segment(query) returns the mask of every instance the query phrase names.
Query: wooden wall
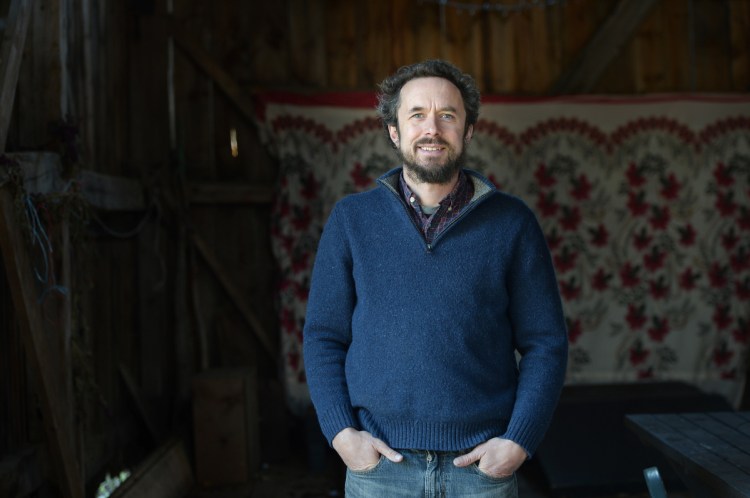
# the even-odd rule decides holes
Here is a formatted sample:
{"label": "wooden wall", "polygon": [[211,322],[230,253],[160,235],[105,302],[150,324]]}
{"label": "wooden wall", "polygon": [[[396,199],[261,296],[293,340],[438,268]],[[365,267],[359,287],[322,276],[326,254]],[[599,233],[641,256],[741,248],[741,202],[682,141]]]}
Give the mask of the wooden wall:
{"label": "wooden wall", "polygon": [[[379,2],[361,2],[342,0],[290,0],[279,2],[259,2],[244,15],[239,2],[222,2],[222,7],[212,6],[204,19],[204,30],[213,31],[215,19],[225,19],[226,43],[236,42],[224,51],[239,80],[262,87],[278,85],[310,89],[370,89],[396,68],[425,58],[448,58],[476,77],[484,93],[538,95],[550,94],[566,70],[577,63],[581,51],[607,21],[615,21],[614,28],[619,28],[620,17],[628,16],[628,4],[653,4],[625,42],[608,47],[615,54],[605,69],[602,79],[588,91],[600,93],[622,93],[747,91],[750,84],[750,5],[742,0],[666,0],[635,2],[612,0],[569,0],[542,8],[536,7],[515,13],[479,10],[475,13],[425,0],[386,0]],[[484,1],[463,0],[460,4],[481,6]],[[516,1],[494,1],[493,5],[515,5]],[[231,17],[224,16],[225,11],[234,11]]]}
{"label": "wooden wall", "polygon": [[[259,91],[278,89],[304,92],[374,90],[378,82],[400,66],[427,58],[447,58],[475,76],[484,94],[541,95],[564,93],[640,94],[670,92],[747,92],[750,88],[750,2],[743,0],[569,0],[541,6],[515,0],[458,0],[443,6],[428,0],[219,0],[135,0],[128,2],[100,2],[93,0],[35,0],[5,151],[57,151],[63,158],[69,175],[84,169],[140,181],[147,195],[147,205],[136,211],[96,211],[99,222],[92,222],[87,250],[76,257],[81,324],[74,333],[84,350],[82,366],[88,389],[80,400],[78,452],[89,487],[104,472],[125,464],[134,457],[124,449],[127,438],[148,448],[163,434],[186,428],[192,374],[207,368],[247,365],[258,369],[262,395],[278,394],[276,362],[259,336],[276,333],[273,292],[275,275],[268,234],[276,166],[255,135],[250,96]],[[2,351],[0,407],[28,390],[27,363],[9,359]],[[0,337],[17,347],[20,343],[6,288],[0,286]],[[32,409],[0,410],[0,425],[7,421],[33,441],[41,435],[29,430],[19,415],[32,413]],[[0,451],[19,451],[23,444],[10,431],[0,429]],[[525,4],[518,13],[482,9],[487,3],[497,9]],[[235,129],[239,154],[231,154],[230,132]],[[133,395],[144,401],[151,415],[140,412]],[[132,375],[136,393],[124,380],[124,371]],[[0,18],[12,1],[0,0]],[[148,434],[149,416],[157,434]]]}

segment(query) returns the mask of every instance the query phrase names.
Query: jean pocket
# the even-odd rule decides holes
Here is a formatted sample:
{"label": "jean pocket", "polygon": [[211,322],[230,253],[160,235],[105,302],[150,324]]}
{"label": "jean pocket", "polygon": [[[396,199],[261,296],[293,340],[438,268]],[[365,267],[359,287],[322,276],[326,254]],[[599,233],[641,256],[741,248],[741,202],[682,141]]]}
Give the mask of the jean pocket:
{"label": "jean pocket", "polygon": [[505,476],[492,476],[484,472],[479,468],[478,463],[472,463],[472,468],[476,474],[485,479],[495,483],[503,483],[511,480],[514,478],[514,474],[510,474]]}
{"label": "jean pocket", "polygon": [[385,458],[382,454],[376,463],[376,464],[370,467],[360,470],[355,470],[347,467],[347,471],[355,475],[365,475],[373,473],[379,469],[382,465]]}

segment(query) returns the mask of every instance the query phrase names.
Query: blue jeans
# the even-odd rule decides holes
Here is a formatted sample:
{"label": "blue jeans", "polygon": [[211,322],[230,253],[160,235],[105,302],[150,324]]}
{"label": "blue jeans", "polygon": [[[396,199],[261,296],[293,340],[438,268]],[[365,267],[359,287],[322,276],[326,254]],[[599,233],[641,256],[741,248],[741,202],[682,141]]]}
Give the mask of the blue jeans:
{"label": "blue jeans", "polygon": [[403,457],[402,462],[394,463],[382,456],[376,467],[362,472],[347,470],[345,490],[347,498],[518,498],[516,476],[493,478],[481,472],[475,464],[462,468],[456,467],[453,463],[453,459],[461,454],[457,452],[443,452],[399,450]]}

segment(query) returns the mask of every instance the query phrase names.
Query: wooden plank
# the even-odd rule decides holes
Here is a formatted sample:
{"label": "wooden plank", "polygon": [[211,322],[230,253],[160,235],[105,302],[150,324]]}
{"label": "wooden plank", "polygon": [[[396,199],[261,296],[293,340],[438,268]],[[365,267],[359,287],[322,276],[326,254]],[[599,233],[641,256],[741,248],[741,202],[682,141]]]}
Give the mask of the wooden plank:
{"label": "wooden plank", "polygon": [[414,18],[416,4],[412,2],[406,2],[399,0],[390,0],[390,21],[389,23],[392,33],[397,33],[399,37],[400,43],[390,43],[387,45],[390,49],[391,57],[391,66],[387,68],[385,74],[379,74],[375,73],[376,80],[379,84],[386,76],[402,66],[415,62],[417,41],[413,30],[411,24]]}
{"label": "wooden plank", "polygon": [[662,19],[663,3],[660,3],[646,16],[633,37],[632,41],[634,57],[633,75],[636,92],[641,93],[648,91],[665,91],[666,68],[670,66],[665,59],[665,46],[666,42]]}
{"label": "wooden plank", "polygon": [[[241,16],[243,22],[232,39],[238,43],[233,49],[231,58],[224,52],[221,56],[235,63],[230,69],[234,77],[241,82],[265,85],[275,85],[280,82],[296,80],[290,70],[290,58],[294,50],[290,50],[290,38],[295,29],[290,29],[289,2],[255,2],[249,3],[245,0],[236,0],[236,10],[228,14],[232,16]],[[303,58],[310,73],[324,67],[325,54],[320,43],[322,31],[317,23],[323,13],[321,8],[311,9],[308,16],[302,17],[299,21],[306,24],[305,39],[313,44],[296,56]],[[217,32],[219,38],[227,38],[226,34]],[[225,2],[212,2],[210,6],[219,5]],[[315,5],[322,5],[317,1],[311,1]]]}
{"label": "wooden plank", "polygon": [[[116,211],[144,211],[147,207],[145,189],[139,181],[127,178],[103,174],[88,170],[81,170],[74,179],[80,185],[81,194],[92,207],[105,210]],[[29,193],[42,194],[61,193],[70,187],[67,181],[63,180],[61,176],[62,166],[59,154],[50,152],[21,152],[5,154],[16,162],[23,176],[24,190]],[[6,180],[6,174],[4,170],[0,170],[0,185]]]}
{"label": "wooden plank", "polygon": [[190,238],[201,256],[211,269],[232,301],[240,312],[246,322],[255,333],[259,340],[274,362],[278,362],[278,358],[277,349],[274,341],[270,333],[258,318],[255,312],[248,307],[246,303],[246,298],[240,287],[235,284],[234,279],[229,272],[224,269],[223,265],[220,261],[214,254],[207,243],[203,238],[193,231],[190,234]]}
{"label": "wooden plank", "polygon": [[[325,32],[325,20],[324,11],[316,0],[288,0],[288,7],[288,48],[290,69],[292,80],[314,87],[322,88],[328,85],[328,77],[326,67],[325,37],[320,34]],[[258,79],[263,72],[258,65]]]}
{"label": "wooden plank", "polygon": [[356,49],[358,42],[358,31],[359,21],[357,17],[357,3],[349,0],[328,0],[325,19],[325,37],[327,59],[328,85],[334,88],[345,88],[352,89],[357,88],[358,82],[358,54]]}
{"label": "wooden plank", "polygon": [[[546,23],[548,14],[547,9],[534,8],[513,15],[515,23],[516,46],[523,47],[525,55],[517,60],[520,85],[519,91],[524,94],[538,94],[543,93],[552,85],[552,69],[550,63],[551,59],[547,52],[550,46],[548,27]],[[553,73],[558,74],[559,69]]]}
{"label": "wooden plank", "polygon": [[386,1],[378,2],[351,2],[357,5],[357,13],[356,17],[361,27],[357,42],[361,45],[360,57],[357,57],[358,71],[358,78],[357,85],[365,89],[374,81],[381,81],[392,71],[391,50],[386,49],[394,38],[394,34],[391,30],[390,17],[391,3]]}
{"label": "wooden plank", "polygon": [[712,92],[729,91],[731,87],[731,35],[728,23],[728,7],[725,1],[718,2],[714,0],[691,0],[693,11],[693,24],[692,28],[694,35],[693,54],[693,70],[694,86],[690,90]]}
{"label": "wooden plank", "polygon": [[158,424],[152,414],[147,402],[144,397],[133,376],[125,364],[119,364],[119,371],[126,386],[141,417],[154,441],[157,442],[160,440],[160,432],[158,429]]}
{"label": "wooden plank", "polygon": [[4,152],[10,120],[13,109],[20,66],[26,39],[26,35],[34,4],[34,0],[11,0],[7,18],[6,28],[3,32],[2,44],[0,46],[0,152]]}
{"label": "wooden plank", "polygon": [[183,498],[191,489],[194,481],[191,467],[182,441],[174,439],[164,444],[139,465],[135,472],[110,496],[113,498]]}
{"label": "wooden plank", "polygon": [[[662,90],[670,92],[690,88],[690,46],[689,42],[690,36],[690,29],[688,11],[684,2],[671,0],[662,2],[658,7],[661,12],[661,29],[664,34],[663,40],[665,45],[663,50],[664,80]],[[647,90],[653,92],[652,88]]]}
{"label": "wooden plank", "polygon": [[581,93],[590,92],[604,71],[634,33],[641,22],[658,0],[622,0],[599,28],[597,32],[583,49],[576,60],[562,75],[552,87],[552,93]]}
{"label": "wooden plank", "polygon": [[22,63],[19,70],[18,87],[24,90],[18,92],[16,100],[16,113],[14,119],[14,132],[18,133],[13,143],[18,150],[37,150],[49,148],[50,135],[61,139],[58,132],[50,133],[50,126],[61,122],[63,117],[60,104],[61,96],[61,78],[62,66],[60,46],[61,42],[61,2],[54,0],[35,0],[28,31]]}
{"label": "wooden plank", "polygon": [[750,455],[746,448],[750,448],[750,438],[739,433],[732,427],[724,424],[710,414],[696,413],[686,413],[679,418],[680,423],[675,427],[679,430],[684,430],[686,435],[700,438],[701,442],[712,451],[739,468],[750,478]]}
{"label": "wooden plank", "polygon": [[250,97],[226,70],[205,50],[195,41],[195,37],[186,32],[182,27],[171,18],[166,18],[166,23],[169,34],[173,36],[176,43],[197,66],[202,71],[207,74],[237,107],[247,119],[253,121],[255,117],[254,105]]}
{"label": "wooden plank", "polygon": [[515,33],[516,26],[510,17],[493,12],[489,14],[487,23],[488,51],[495,61],[486,69],[487,75],[484,79],[487,85],[486,90],[491,93],[508,93],[516,91],[520,84],[517,44]]}
{"label": "wooden plank", "polygon": [[[481,49],[481,14],[472,14],[448,6],[445,10],[446,15],[444,20],[445,28],[442,38],[443,47],[442,51],[446,59],[456,64],[464,71],[473,75],[480,74],[478,70],[481,63],[482,54]],[[473,0],[469,3],[476,4],[480,13],[482,1]]]}
{"label": "wooden plank", "polygon": [[[743,498],[750,492],[750,475],[745,471],[727,464],[727,458],[722,452],[727,450],[722,441],[712,435],[708,435],[697,426],[680,415],[644,415],[626,415],[626,424],[644,440],[658,449],[675,463],[675,468],[683,472],[682,477],[688,479],[698,485],[716,490],[716,497]],[[728,482],[725,478],[715,474],[710,470],[721,469],[721,475],[730,477],[733,482]]]}
{"label": "wooden plank", "polygon": [[27,249],[17,222],[13,196],[7,188],[0,188],[0,247],[19,322],[21,327],[30,364],[37,373],[39,398],[53,466],[56,473],[61,491],[66,498],[84,498],[84,489],[79,464],[70,437],[66,423],[66,415],[63,411],[67,405],[63,392],[59,387],[59,372],[52,367],[59,364],[54,358],[45,337],[42,314],[36,298],[37,292]]}
{"label": "wooden plank", "polygon": [[442,6],[430,3],[426,3],[421,5],[417,5],[412,12],[411,18],[412,24],[410,29],[413,33],[412,38],[415,44],[414,55],[414,60],[407,61],[408,64],[422,60],[434,58],[444,58],[445,54],[443,50],[443,37],[440,28],[440,13]]}
{"label": "wooden plank", "polygon": [[[277,349],[273,337],[256,315],[254,311],[247,306],[247,299],[244,292],[235,282],[232,274],[225,269],[223,263],[216,256],[207,242],[194,230],[190,230],[189,236],[196,249],[213,273],[246,322],[254,332],[274,363],[279,361]],[[178,205],[173,196],[165,191],[167,203],[171,209],[176,210]]]}
{"label": "wooden plank", "polygon": [[188,186],[188,199],[191,204],[268,204],[272,202],[275,195],[275,190],[272,186],[268,185],[236,184],[230,183],[193,183]]}
{"label": "wooden plank", "polygon": [[143,211],[148,207],[145,190],[141,182],[133,179],[103,174],[87,170],[82,170],[77,177],[81,187],[81,192],[85,199],[95,208],[112,211]]}
{"label": "wooden plank", "polygon": [[750,2],[743,0],[730,0],[729,7],[729,18],[731,38],[731,55],[732,91],[746,92],[750,90]]}
{"label": "wooden plank", "polygon": [[192,396],[196,479],[201,485],[212,486],[245,483],[250,482],[259,469],[258,396],[257,375],[254,369],[216,369],[207,371],[195,376],[192,383]]}

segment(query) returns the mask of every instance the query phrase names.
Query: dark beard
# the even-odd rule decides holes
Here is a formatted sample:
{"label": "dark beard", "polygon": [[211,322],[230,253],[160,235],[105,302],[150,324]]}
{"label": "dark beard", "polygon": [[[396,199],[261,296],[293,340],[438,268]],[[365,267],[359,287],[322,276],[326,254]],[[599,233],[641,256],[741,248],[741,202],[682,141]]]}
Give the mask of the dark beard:
{"label": "dark beard", "polygon": [[456,174],[464,167],[466,160],[466,152],[468,144],[465,143],[460,153],[455,159],[449,160],[444,164],[439,166],[425,167],[407,159],[400,149],[396,149],[403,164],[406,174],[415,180],[420,183],[439,184],[445,184],[450,182],[454,179]]}

